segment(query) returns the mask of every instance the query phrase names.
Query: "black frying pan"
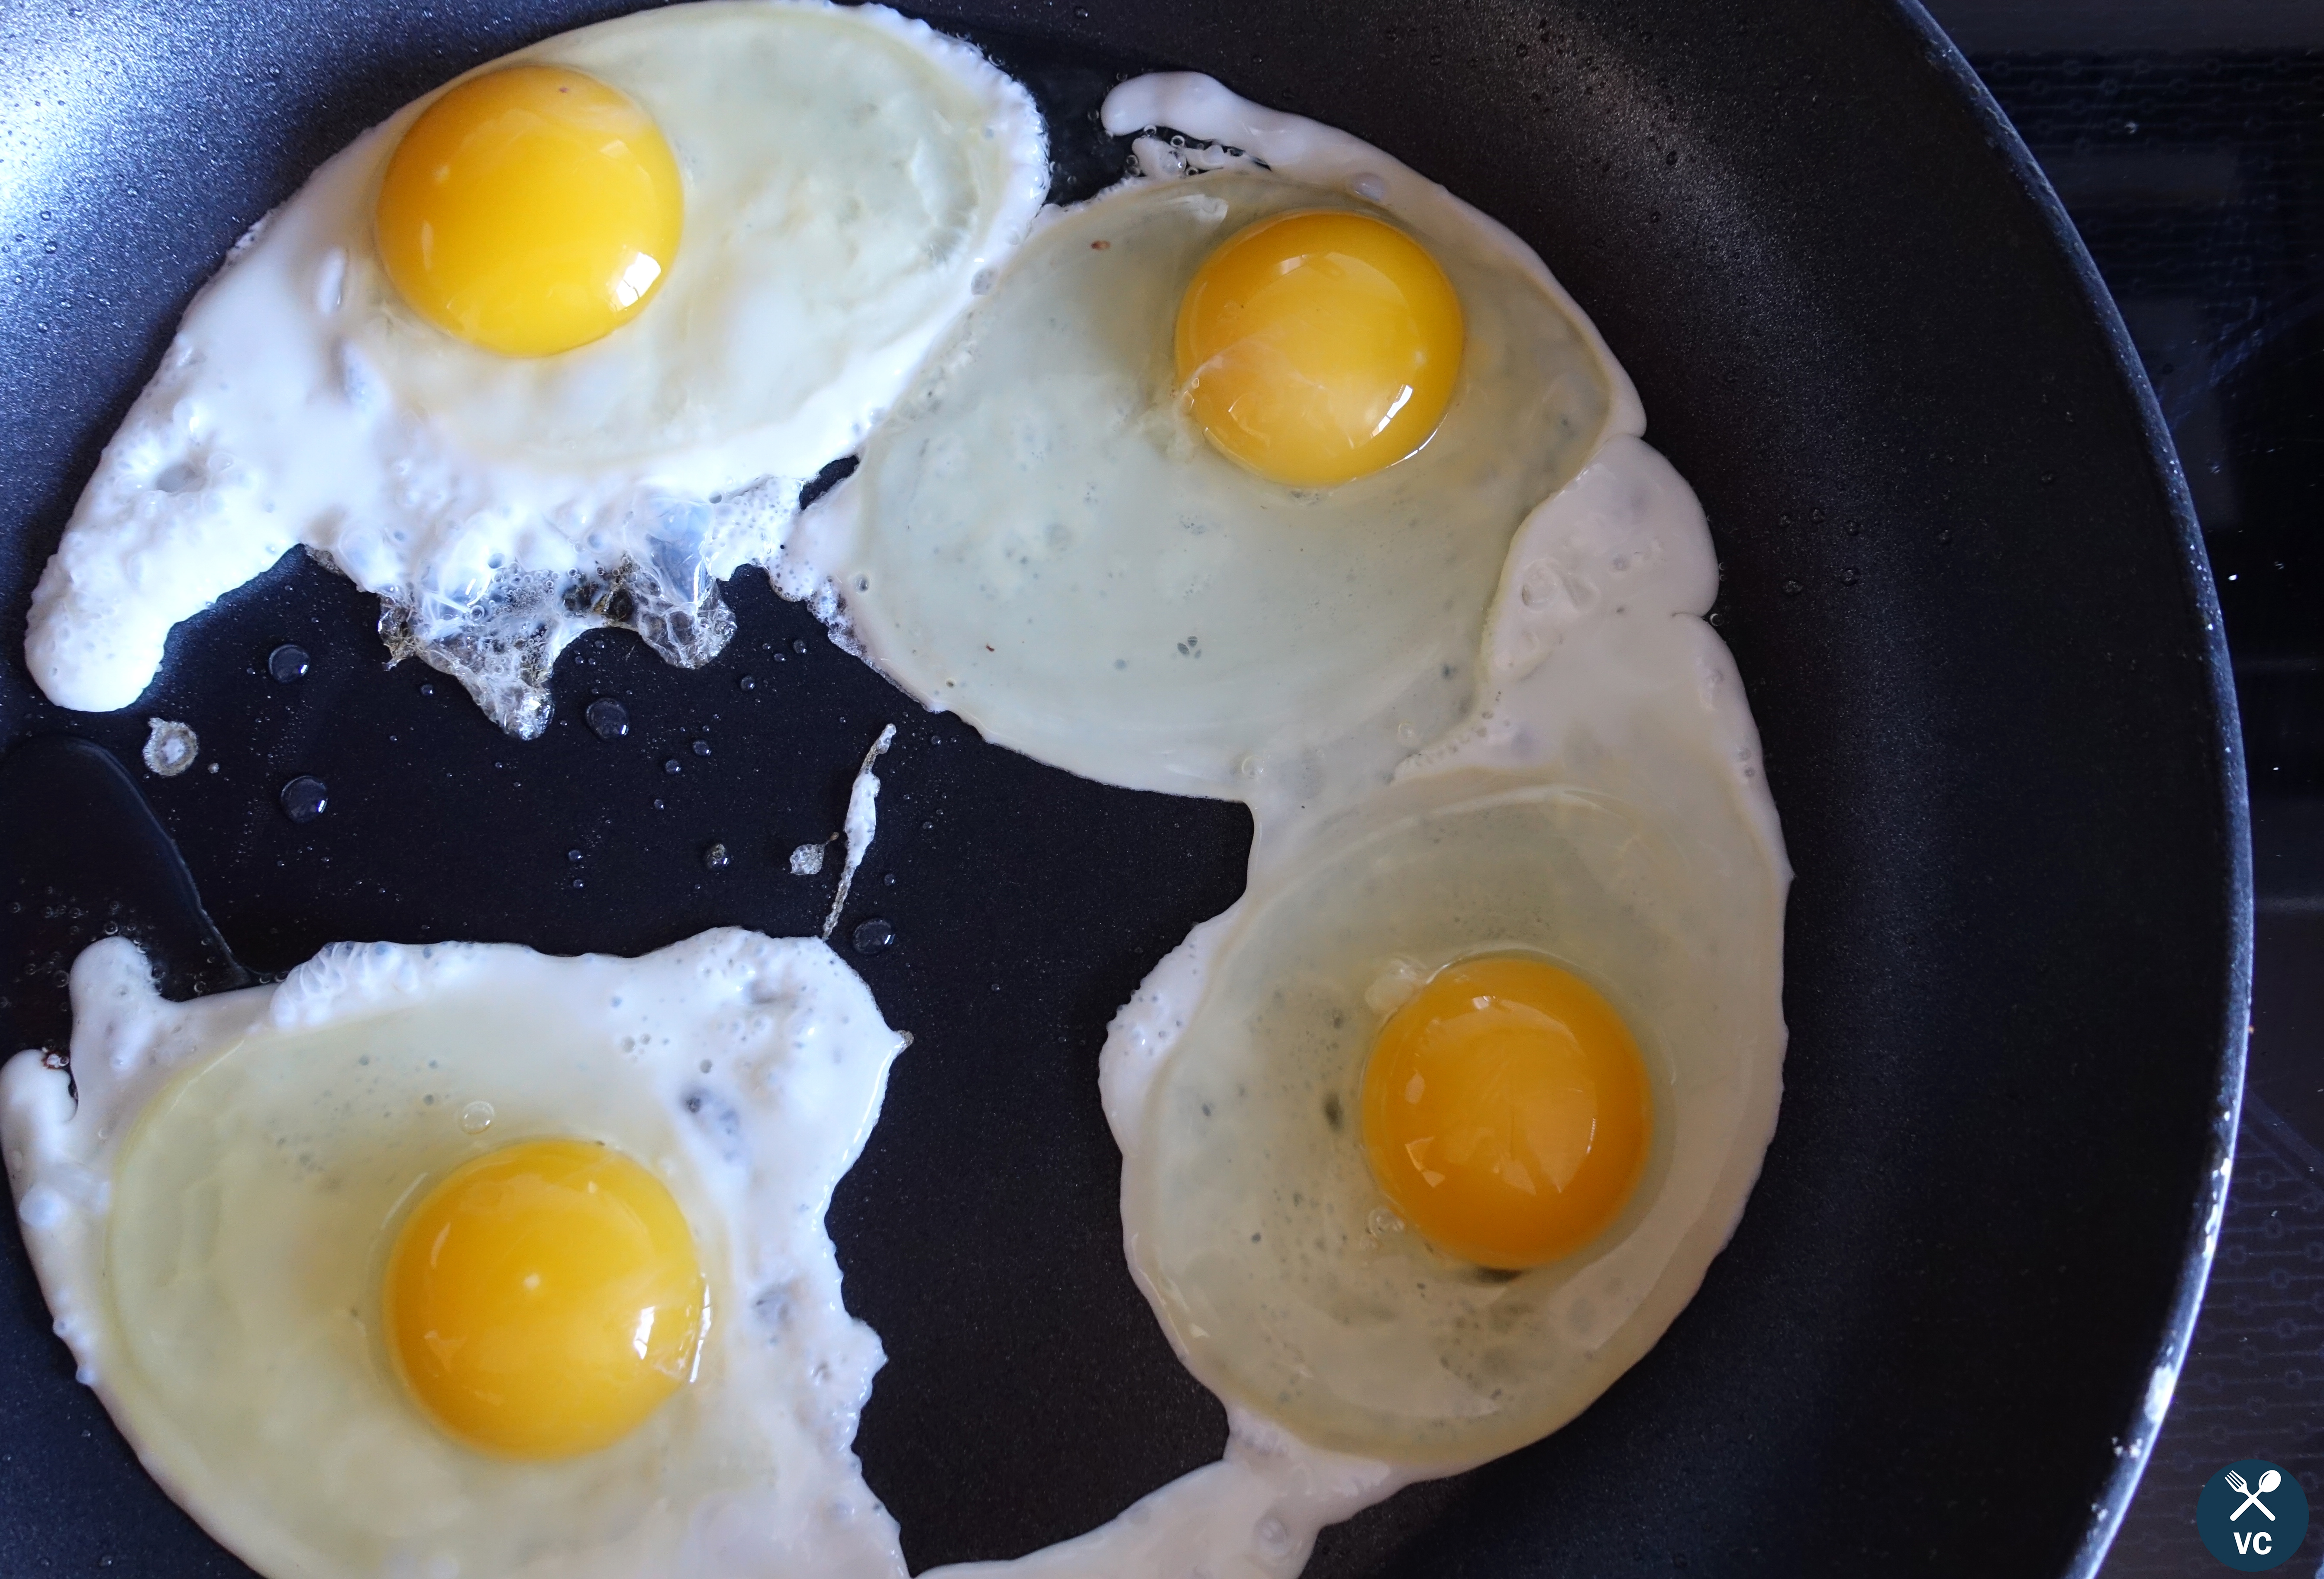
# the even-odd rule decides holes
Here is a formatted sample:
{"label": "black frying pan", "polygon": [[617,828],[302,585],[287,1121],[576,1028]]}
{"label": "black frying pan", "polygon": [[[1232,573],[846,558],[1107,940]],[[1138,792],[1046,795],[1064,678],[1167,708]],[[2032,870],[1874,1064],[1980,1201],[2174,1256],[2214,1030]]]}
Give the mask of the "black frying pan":
{"label": "black frying pan", "polygon": [[[1793,1033],[1782,1120],[1741,1228],[1665,1341],[1574,1425],[1472,1475],[1418,1487],[1323,1537],[1311,1574],[2054,1574],[2094,1569],[2151,1440],[2150,1378],[2187,1340],[2236,1105],[2247,992],[2248,880],[2242,767],[2213,592],[2167,438],[2110,304],[2024,148],[1918,10],[1859,0],[1469,0],[1430,7],[1139,0],[949,0],[923,9],[1027,78],[1054,118],[1063,197],[1087,193],[1120,167],[1089,113],[1118,73],[1155,64],[1209,69],[1250,96],[1348,127],[1443,180],[1536,243],[1635,374],[1659,445],[1701,491],[1725,566],[1718,620],[1745,674],[1794,862],[1785,1002]],[[833,1212],[851,1301],[889,1346],[858,1446],[914,1564],[1014,1555],[1089,1527],[1220,1447],[1222,1412],[1176,1366],[1126,1273],[1093,1066],[1104,1020],[1162,950],[1236,894],[1249,823],[1240,809],[1102,789],[985,747],[955,721],[920,714],[747,574],[732,589],[742,635],[709,670],[680,675],[609,633],[567,656],[549,734],[525,745],[494,732],[448,681],[383,665],[371,601],[296,555],[180,633],[153,695],[124,716],[69,716],[39,701],[18,666],[24,599],[100,446],[233,237],[357,131],[450,74],[536,37],[627,8],[618,0],[356,0],[300,7],[20,0],[0,24],[11,87],[0,111],[0,722],[9,741],[72,732],[133,766],[150,713],[193,721],[218,773],[138,781],[243,964],[279,971],[337,937],[515,939],[549,950],[644,950],[718,922],[812,932],[825,895],[780,874],[781,852],[835,826],[848,773],[878,723],[899,721],[878,846],[844,925],[889,921],[895,946],[854,958],[893,1024],[916,1031],[879,1130]],[[54,748],[12,757],[0,794],[14,888],[3,925],[14,1046],[61,1035],[51,965],[108,923],[151,941],[180,992],[232,978],[135,799],[104,760]],[[71,1375],[12,1235],[0,1240],[0,1573],[240,1574],[160,1495]],[[295,773],[331,786],[326,815],[294,825],[275,797]],[[596,694],[628,702],[632,735],[600,741],[577,715]],[[313,655],[305,681],[268,679],[264,654],[291,639]]]}

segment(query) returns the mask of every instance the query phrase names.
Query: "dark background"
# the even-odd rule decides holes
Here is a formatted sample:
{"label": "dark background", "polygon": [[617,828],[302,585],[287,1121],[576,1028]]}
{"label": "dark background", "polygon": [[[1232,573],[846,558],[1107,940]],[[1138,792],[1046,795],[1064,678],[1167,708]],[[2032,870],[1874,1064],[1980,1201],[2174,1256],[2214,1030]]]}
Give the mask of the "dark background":
{"label": "dark background", "polygon": [[[2108,1579],[2219,1573],[2191,1525],[2197,1491],[2225,1463],[2255,1455],[2296,1473],[2314,1501],[2324,1488],[2324,0],[1928,0],[2041,161],[2115,295],[2169,420],[2206,536],[2234,660],[2252,794],[2257,934],[2251,1058],[2228,1212],[2197,1336],[2147,1473],[2103,1571]],[[2315,1573],[2324,1537],[2312,1537],[2282,1573]]]}

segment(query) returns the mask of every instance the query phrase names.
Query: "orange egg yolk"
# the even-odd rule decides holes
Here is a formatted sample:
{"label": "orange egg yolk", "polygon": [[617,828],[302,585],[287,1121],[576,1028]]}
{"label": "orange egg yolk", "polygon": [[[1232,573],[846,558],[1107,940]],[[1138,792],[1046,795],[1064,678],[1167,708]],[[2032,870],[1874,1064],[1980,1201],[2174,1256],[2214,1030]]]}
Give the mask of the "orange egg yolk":
{"label": "orange egg yolk", "polygon": [[411,1210],[392,1248],[383,1292],[384,1333],[397,1369],[420,1408],[452,1437],[484,1451],[525,1459],[561,1458],[597,1450],[625,1436],[691,1378],[705,1325],[705,1283],[689,1227],[668,1188],[640,1164],[598,1143],[567,1140],[521,1141],[466,1162],[445,1177]]}
{"label": "orange egg yolk", "polygon": [[1361,1104],[1364,1141],[1377,1180],[1406,1222],[1441,1251],[1486,1267],[1516,1270],[1545,1264],[1572,1253],[1597,1236],[1619,1213],[1640,1177],[1651,1134],[1651,1097],[1637,1046],[1620,1016],[1589,983],[1545,961],[1522,957],[1489,957],[1456,963],[1437,973],[1382,1027],[1365,1072]]}
{"label": "orange egg yolk", "polygon": [[1435,432],[1452,397],[1463,351],[1463,317],[1454,289],[1431,254],[1406,233],[1375,217],[1349,212],[1313,211],[1285,215],[1250,225],[1218,247],[1201,266],[1183,298],[1176,329],[1176,372],[1194,418],[1219,449],[1265,477],[1298,487],[1332,486],[1379,471],[1415,453]]}
{"label": "orange egg yolk", "polygon": [[385,270],[410,308],[439,326],[485,349],[516,357],[549,355],[595,341],[632,317],[650,300],[675,256],[683,218],[682,181],[669,149],[651,118],[627,95],[589,76],[562,68],[525,64],[473,77],[445,91],[414,120],[387,163],[376,203],[374,229]]}

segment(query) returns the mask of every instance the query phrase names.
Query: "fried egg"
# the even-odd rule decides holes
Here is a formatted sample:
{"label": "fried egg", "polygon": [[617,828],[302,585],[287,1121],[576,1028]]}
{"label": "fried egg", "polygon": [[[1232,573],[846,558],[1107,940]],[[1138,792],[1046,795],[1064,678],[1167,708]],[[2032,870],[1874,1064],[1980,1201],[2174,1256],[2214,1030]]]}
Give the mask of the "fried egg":
{"label": "fried egg", "polygon": [[[1730,1229],[1772,1123],[1781,1043],[1772,987],[1779,961],[1750,932],[1771,907],[1768,876],[1744,819],[1681,825],[1635,796],[1490,772],[1448,772],[1409,782],[1279,883],[1249,895],[1129,1142],[1123,1201],[1126,1232],[1141,1280],[1196,1374],[1316,1445],[1410,1465],[1460,1467],[1524,1445],[1569,1419],[1658,1337]],[[1547,1027],[1543,1054],[1525,1044],[1529,1026]]]}
{"label": "fried egg", "polygon": [[0,1069],[0,1139],[26,1241],[61,1337],[151,1473],[203,1526],[259,1570],[274,1575],[754,1575],[780,1571],[902,1574],[894,1524],[864,1485],[849,1445],[882,1352],[875,1335],[846,1314],[824,1210],[870,1130],[903,1037],[887,1028],[864,986],[823,943],[724,930],[636,959],[551,959],[512,945],[335,945],[277,985],[177,1005],[158,996],[147,962],[126,940],[100,941],[75,963],[70,1073],[27,1052]]}
{"label": "fried egg", "polygon": [[[968,718],[990,739],[1109,784],[1185,794],[1308,802],[1385,777],[1399,758],[1452,728],[1476,696],[1480,626],[1511,538],[1527,512],[1566,483],[1609,434],[1639,431],[1636,397],[1587,322],[1528,248],[1491,220],[1377,151],[1333,133],[1287,161],[1238,159],[1189,179],[1135,179],[1038,227],[865,445],[861,468],[798,524],[775,570],[785,592],[814,601],[850,643],[915,695]],[[1170,150],[1147,146],[1157,171]]]}
{"label": "fried egg", "polygon": [[[1789,869],[1734,663],[1706,621],[1718,575],[1701,509],[1683,479],[1649,446],[1628,385],[1554,286],[1512,299],[1555,308],[1577,355],[1535,370],[1597,366],[1605,405],[1468,549],[1485,563],[1476,580],[1428,580],[1462,553],[1456,518],[1426,567],[1399,565],[1370,611],[1421,585],[1423,614],[1298,621],[1295,610],[1370,577],[1397,537],[1316,531],[1232,583],[1149,585],[1185,538],[1122,532],[1076,574],[1074,499],[1093,473],[1055,432],[1100,430],[1139,480],[1093,514],[1167,521],[1191,475],[1291,511],[1348,509],[1429,475],[1479,406],[1499,289],[1467,261],[1451,198],[1345,134],[1247,104],[1207,78],[1172,75],[1127,82],[1107,102],[1107,125],[1139,141],[1151,176],[1039,230],[1010,271],[1066,278],[1138,247],[1132,216],[1181,240],[1152,282],[1090,321],[1065,286],[1042,289],[1039,311],[1142,371],[1038,413],[986,387],[1012,418],[983,433],[1007,464],[956,457],[941,418],[968,430],[991,405],[957,401],[1012,300],[1007,274],[867,452],[860,492],[795,537],[794,567],[836,569],[821,585],[825,613],[932,706],[961,706],[994,737],[1105,781],[1232,795],[1251,806],[1256,828],[1247,895],[1165,959],[1112,1023],[1100,1064],[1104,1106],[1123,1155],[1123,1240],[1132,1271],[1181,1358],[1228,1406],[1228,1452],[1088,1535],[1024,1561],[1042,1575],[1298,1571],[1319,1529],[1418,1478],[1452,1473],[1528,1444],[1572,1418],[1664,1334],[1735,1226],[1773,1128],[1782,1081],[1781,928]],[[1467,323],[1465,353],[1434,428],[1394,435],[1386,421],[1428,396],[1402,308],[1358,337],[1394,351],[1370,383],[1302,349],[1304,303],[1253,354],[1227,353],[1250,326],[1186,346],[1204,282],[1269,222],[1319,214],[1388,221],[1439,262]],[[1014,620],[1110,643],[1171,629],[1142,616],[1176,600],[1190,632],[1220,603],[1282,644],[1231,686],[1202,689],[1195,660],[1117,707],[1072,672],[1101,647],[1016,642]],[[1297,689],[1336,638],[1391,631],[1309,695]],[[938,564],[968,590],[943,607],[915,601]],[[1388,678],[1416,640],[1443,685]],[[1415,501],[1455,519],[1472,497],[1413,485]],[[1205,416],[1201,381],[1259,371]],[[1513,279],[1547,280],[1530,252],[1507,239]],[[1354,269],[1361,313],[1377,312],[1387,289]],[[1052,560],[1029,528],[1064,519]],[[1267,381],[1269,361],[1296,363],[1302,379]],[[1288,727],[1252,723],[1284,699]]]}
{"label": "fried egg", "polygon": [[[1462,726],[1404,762],[1390,785],[1327,815],[1262,825],[1246,896],[1166,958],[1114,1021],[1101,1060],[1102,1094],[1122,1154],[1124,1242],[1132,1270],[1184,1362],[1227,1402],[1232,1433],[1224,1465],[1290,1557],[1258,1571],[1296,1573],[1316,1529],[1418,1478],[1456,1472],[1537,1439],[1584,1409],[1663,1336],[1734,1228],[1772,1131],[1782,1084],[1781,922],[1789,870],[1731,657],[1704,622],[1716,576],[1700,510],[1682,478],[1639,440],[1618,437],[1527,522],[1513,546],[1482,645],[1485,694]],[[1443,1155],[1467,1145],[1468,1198],[1415,1210],[1383,1151],[1462,1182]],[[1220,1556],[1255,1549],[1249,1525],[1192,1517],[1178,1538]],[[1119,1524],[1087,1537],[1093,1553],[1117,1553],[1137,1538]],[[1287,1487],[1270,1499],[1250,1489],[1257,1464]],[[1565,1043],[1547,1069],[1521,1067],[1544,1042]],[[1613,1177],[1589,1187],[1592,1152]]]}
{"label": "fried egg", "polygon": [[673,663],[706,662],[732,631],[715,582],[775,549],[804,481],[855,445],[1038,208],[1049,179],[1042,125],[1028,96],[972,49],[884,9],[791,0],[719,0],[641,13],[554,38],[471,73],[361,136],[249,234],[189,310],[156,374],[106,449],[33,596],[26,661],[51,699],[84,711],[128,706],[156,674],[171,629],[302,544],[383,599],[388,646],[457,675],[502,726],[528,738],[546,726],[547,681],[559,649],[593,624],[627,624]]}

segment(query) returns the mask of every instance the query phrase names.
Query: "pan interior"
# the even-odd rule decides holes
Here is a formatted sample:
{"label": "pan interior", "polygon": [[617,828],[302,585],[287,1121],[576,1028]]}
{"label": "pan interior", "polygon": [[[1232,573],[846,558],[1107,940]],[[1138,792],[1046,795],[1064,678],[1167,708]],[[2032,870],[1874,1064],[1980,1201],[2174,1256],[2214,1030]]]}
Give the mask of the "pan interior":
{"label": "pan interior", "polygon": [[[1564,1432],[1480,1473],[1418,1487],[1323,1538],[1310,1574],[1725,1572],[2061,1573],[2151,1428],[2144,1410],[2218,1156],[2214,1120],[2237,1071],[2240,810],[2213,610],[2181,502],[2077,249],[2010,160],[2014,142],[1914,20],[1858,0],[1775,0],[1748,12],[1683,0],[1483,0],[1422,12],[1093,1],[1028,32],[1010,5],[934,6],[1037,92],[1061,151],[1060,196],[1093,191],[1121,167],[1088,112],[1132,68],[1185,66],[1382,145],[1517,230],[1591,313],[1642,390],[1655,442],[1702,495],[1724,565],[1720,628],[1743,669],[1796,869],[1785,959],[1792,1045],[1784,1117],[1740,1231],[1661,1346]],[[921,714],[748,574],[730,590],[742,634],[706,670],[671,671],[622,636],[586,638],[560,667],[549,734],[521,747],[482,721],[449,682],[383,665],[369,598],[295,558],[179,634],[157,690],[126,715],[64,715],[38,700],[19,664],[24,600],[103,442],[161,353],[178,312],[241,231],[359,129],[466,66],[620,7],[562,4],[205,11],[34,0],[10,22],[23,70],[0,119],[15,179],[0,194],[17,309],[0,318],[0,405],[15,414],[0,457],[0,732],[84,735],[134,765],[152,715],[194,724],[203,764],[143,791],[243,962],[280,970],[334,938],[475,938],[634,953],[718,923],[812,932],[828,896],[789,883],[787,851],[833,830],[864,745],[892,721],[881,837],[841,927],[886,921],[898,942],[856,962],[892,1023],[916,1031],[880,1128],[834,1210],[850,1301],[889,1347],[859,1446],[915,1565],[1014,1555],[1089,1527],[1219,1448],[1218,1409],[1176,1366],[1121,1265],[1115,1155],[1097,1108],[1093,1061],[1105,1021],[1159,954],[1239,892],[1248,821],[1239,808],[1107,790],[985,748],[954,721]],[[67,1367],[13,1236],[0,1236],[1,1522],[27,1565],[227,1574],[239,1571],[152,1486]],[[327,815],[294,825],[276,797],[300,774],[330,785]],[[631,731],[607,741],[582,721],[597,696],[623,702]],[[287,641],[312,656],[305,679],[276,683],[264,660]]]}

